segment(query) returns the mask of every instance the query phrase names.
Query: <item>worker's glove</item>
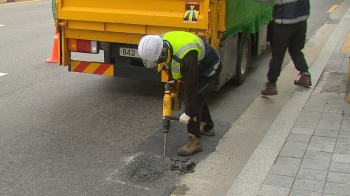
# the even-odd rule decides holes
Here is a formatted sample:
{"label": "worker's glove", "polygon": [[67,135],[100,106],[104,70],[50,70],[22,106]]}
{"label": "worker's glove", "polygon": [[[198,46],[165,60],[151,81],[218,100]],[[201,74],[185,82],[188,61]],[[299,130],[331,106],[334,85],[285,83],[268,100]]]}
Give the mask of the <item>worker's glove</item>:
{"label": "worker's glove", "polygon": [[182,113],[184,114],[180,115],[179,120],[179,122],[184,124],[188,124],[191,118],[191,117],[186,114],[186,113]]}
{"label": "worker's glove", "polygon": [[176,81],[175,80],[171,80],[166,83],[172,86],[175,86],[176,85]]}

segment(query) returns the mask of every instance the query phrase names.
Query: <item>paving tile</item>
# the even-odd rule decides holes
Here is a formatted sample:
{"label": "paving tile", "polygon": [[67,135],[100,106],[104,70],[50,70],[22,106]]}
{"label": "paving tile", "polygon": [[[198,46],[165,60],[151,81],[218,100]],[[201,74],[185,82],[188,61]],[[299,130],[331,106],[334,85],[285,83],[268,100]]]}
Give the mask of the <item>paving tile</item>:
{"label": "paving tile", "polygon": [[[345,60],[341,63],[341,67],[346,67],[344,66],[348,67],[349,65],[349,61],[348,63],[347,59],[343,59]],[[345,70],[343,71],[346,72],[349,70],[347,69]],[[344,42],[343,41],[343,43],[344,43]]]}
{"label": "paving tile", "polygon": [[307,149],[307,147],[309,143],[307,142],[302,142],[290,141],[286,141],[284,145],[284,147],[293,147],[297,149]]}
{"label": "paving tile", "polygon": [[[347,66],[345,67],[349,67],[349,63],[348,58],[344,58],[343,63],[342,61],[342,65]],[[348,29],[348,31],[349,31],[349,30]]]}
{"label": "paving tile", "polygon": [[296,178],[295,182],[294,183],[292,188],[295,189],[309,191],[313,192],[317,192],[323,189],[324,187],[325,181],[312,180],[308,179],[302,179]]}
{"label": "paving tile", "polygon": [[312,137],[310,142],[313,143],[327,144],[327,145],[331,144],[335,144],[336,140],[336,138],[329,137],[313,136]]}
{"label": "paving tile", "polygon": [[310,142],[311,136],[312,135],[298,134],[291,133],[291,135],[290,133],[287,139],[287,141],[291,141],[302,142]]}
{"label": "paving tile", "polygon": [[343,163],[331,162],[330,168],[329,171],[337,172],[342,173],[346,173],[350,174],[350,164]]}
{"label": "paving tile", "polygon": [[340,130],[341,124],[341,120],[331,119],[325,119],[321,121],[320,121],[317,126],[316,128],[319,129],[337,130]]}
{"label": "paving tile", "polygon": [[345,163],[350,163],[350,155],[346,154],[340,154],[334,153],[332,158],[332,162]]}
{"label": "paving tile", "polygon": [[[311,129],[313,133],[316,128],[318,124],[317,122],[313,122],[299,121],[297,120],[295,124],[294,125],[295,128],[302,128],[309,129],[305,132],[309,132]],[[299,133],[302,134],[304,133]],[[312,134],[307,134],[310,135]]]}
{"label": "paving tile", "polygon": [[328,98],[324,96],[322,96],[323,94],[316,93],[312,93],[309,98],[307,102],[304,107],[324,107],[326,105],[327,101]]}
{"label": "paving tile", "polygon": [[335,113],[329,112],[326,112],[322,113],[321,117],[321,121],[323,119],[331,119],[342,120],[343,118],[343,117],[342,113]]}
{"label": "paving tile", "polygon": [[329,166],[330,166],[330,162],[328,161],[319,160],[311,159],[306,159],[304,158],[301,163],[300,168],[309,169],[322,170],[326,170],[324,171],[328,170]]}
{"label": "paving tile", "polygon": [[262,185],[262,186],[259,191],[257,196],[288,196],[289,192],[290,192],[290,188],[274,186],[266,185]]}
{"label": "paving tile", "polygon": [[265,180],[263,184],[268,185],[281,187],[285,187],[290,188],[292,186],[294,179],[294,177],[288,176],[283,176],[271,174],[268,174],[268,175]]}
{"label": "paving tile", "polygon": [[325,181],[327,177],[327,171],[321,170],[308,169],[300,168],[297,175],[297,178],[302,179],[309,179],[314,180]]}
{"label": "paving tile", "polygon": [[342,122],[341,129],[342,131],[346,131],[350,132],[350,116],[346,117],[348,116],[344,116],[344,120]]}
{"label": "paving tile", "polygon": [[306,149],[289,148],[287,148],[283,147],[279,154],[280,156],[293,157],[303,158],[303,157],[305,153]]}
{"label": "paving tile", "polygon": [[334,150],[334,148],[335,144],[326,144],[314,143],[310,143],[307,149],[307,150],[314,151],[330,152],[333,152]]}
{"label": "paving tile", "polygon": [[305,105],[303,109],[303,110],[307,111],[322,112],[324,109],[324,105],[321,106],[321,104],[317,105],[313,104],[311,106],[311,104],[309,105]]}
{"label": "paving tile", "polygon": [[342,72],[346,72],[344,73],[348,72],[349,68],[347,67],[349,67],[349,63],[345,61],[344,60],[341,66],[341,69],[338,71]]}
{"label": "paving tile", "polygon": [[326,66],[327,66],[327,70],[332,72],[339,71],[340,67],[341,69],[342,63],[343,62],[328,62]]}
{"label": "paving tile", "polygon": [[317,151],[313,151],[307,150],[304,156],[304,158],[309,159],[313,159],[326,161],[330,162],[332,158],[332,153],[328,152]]}
{"label": "paving tile", "polygon": [[320,106],[324,106],[327,102],[329,95],[327,95],[316,93],[312,93],[307,102],[306,105]]}
{"label": "paving tile", "polygon": [[338,113],[342,114],[343,112],[343,110],[344,104],[326,104],[324,110],[322,111],[327,112]]}
{"label": "paving tile", "polygon": [[315,136],[331,137],[338,137],[338,135],[339,131],[335,130],[323,129],[316,129],[314,133]]}
{"label": "paving tile", "polygon": [[306,128],[298,127],[294,126],[291,131],[291,133],[298,134],[313,135],[314,131],[315,130],[310,128]]}
{"label": "paving tile", "polygon": [[350,191],[350,186],[347,184],[343,184],[330,182],[326,182],[325,186],[324,193],[327,193],[339,195],[349,195]]}
{"label": "paving tile", "polygon": [[327,103],[330,104],[336,103],[337,104],[343,104],[344,102],[344,97],[342,96],[336,95],[332,96],[334,95],[329,95],[329,97],[327,99]]}
{"label": "paving tile", "polygon": [[346,58],[346,55],[342,53],[335,53],[331,54],[331,57],[329,58]]}
{"label": "paving tile", "polygon": [[322,192],[316,192],[306,191],[302,190],[292,189],[289,195],[290,196],[322,196]]}
{"label": "paving tile", "polygon": [[338,63],[338,64],[327,63],[326,67],[327,65],[327,71],[330,72],[339,72],[339,68],[340,69],[342,64]]}
{"label": "paving tile", "polygon": [[337,145],[347,146],[350,145],[350,139],[344,138],[338,138]]}
{"label": "paving tile", "polygon": [[347,72],[348,71],[348,67],[344,66],[347,64],[342,64],[340,68],[339,67],[339,72]]}
{"label": "paving tile", "polygon": [[346,184],[350,184],[350,174],[344,173],[333,172],[329,172],[327,179],[328,182],[332,182]]}
{"label": "paving tile", "polygon": [[305,152],[308,145],[308,143],[304,142],[286,141],[284,145],[279,154],[281,156],[294,157],[298,157],[302,158],[303,157]]}
{"label": "paving tile", "polygon": [[350,139],[350,132],[348,131],[339,131],[339,136],[338,137],[342,139]]}
{"label": "paving tile", "polygon": [[289,157],[278,156],[275,162],[272,166],[269,172],[271,174],[286,176],[294,176],[296,175],[302,160],[301,158],[297,158]]}
{"label": "paving tile", "polygon": [[[321,84],[321,82],[318,84],[321,85],[321,86],[317,86],[314,88],[314,92],[317,91],[317,92],[321,92],[322,90],[323,82],[322,85]],[[304,110],[307,111],[309,110]]]}
{"label": "paving tile", "polygon": [[334,148],[334,153],[341,154],[350,154],[350,145],[345,146],[341,145],[336,145],[335,150]]}
{"label": "paving tile", "polygon": [[316,122],[316,123],[319,122],[320,118],[321,118],[322,112],[308,111],[303,110],[300,114],[297,120],[299,121]]}
{"label": "paving tile", "polygon": [[[339,52],[340,52],[342,47],[339,45],[339,42],[334,51]],[[343,43],[343,42],[342,41],[342,43]]]}
{"label": "paving tile", "polygon": [[342,64],[344,60],[343,58],[330,58],[329,62],[327,63],[334,64]]}
{"label": "paving tile", "polygon": [[339,196],[341,195],[333,194],[325,193],[321,196]]}
{"label": "paving tile", "polygon": [[345,71],[345,74],[348,70],[348,68],[343,65],[339,68],[339,72],[343,72],[344,73]]}

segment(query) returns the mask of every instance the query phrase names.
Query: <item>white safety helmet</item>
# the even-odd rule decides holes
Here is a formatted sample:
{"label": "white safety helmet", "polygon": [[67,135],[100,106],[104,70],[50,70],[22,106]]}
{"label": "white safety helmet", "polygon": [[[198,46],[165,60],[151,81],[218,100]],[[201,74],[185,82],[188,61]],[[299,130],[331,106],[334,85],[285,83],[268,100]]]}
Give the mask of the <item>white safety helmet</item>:
{"label": "white safety helmet", "polygon": [[141,39],[139,44],[138,47],[138,53],[140,57],[143,61],[145,67],[149,68],[153,68],[154,67],[158,64],[157,62],[162,52],[163,46],[163,41],[160,35],[146,35]]}

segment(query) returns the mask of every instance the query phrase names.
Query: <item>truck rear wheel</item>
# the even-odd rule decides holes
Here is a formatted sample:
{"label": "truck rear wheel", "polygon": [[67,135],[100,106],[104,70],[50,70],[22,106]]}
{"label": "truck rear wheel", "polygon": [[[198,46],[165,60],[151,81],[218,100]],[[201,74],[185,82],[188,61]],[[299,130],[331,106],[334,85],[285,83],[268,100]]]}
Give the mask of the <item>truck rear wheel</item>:
{"label": "truck rear wheel", "polygon": [[249,69],[251,54],[251,36],[247,34],[245,34],[241,40],[239,46],[241,46],[240,50],[238,50],[237,60],[236,69],[236,75],[233,79],[233,83],[237,85],[239,85],[243,84],[245,80]]}

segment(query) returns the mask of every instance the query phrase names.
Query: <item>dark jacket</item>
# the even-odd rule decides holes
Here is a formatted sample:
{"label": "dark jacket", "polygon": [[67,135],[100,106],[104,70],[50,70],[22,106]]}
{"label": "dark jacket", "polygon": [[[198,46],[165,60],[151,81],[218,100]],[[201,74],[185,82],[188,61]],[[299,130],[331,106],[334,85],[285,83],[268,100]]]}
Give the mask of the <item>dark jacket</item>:
{"label": "dark jacket", "polygon": [[[187,53],[184,57],[182,62],[181,71],[182,76],[181,80],[183,83],[184,90],[185,106],[185,113],[191,117],[195,117],[199,108],[197,104],[198,100],[198,93],[199,89],[203,87],[198,80],[205,78],[217,78],[221,70],[216,70],[217,73],[210,77],[204,76],[201,70],[201,63],[203,62],[198,63],[198,51],[192,50]],[[217,64],[219,60],[217,52],[214,50],[215,54],[209,55],[207,60]],[[211,71],[214,69],[208,69]]]}
{"label": "dark jacket", "polygon": [[274,22],[278,24],[295,24],[300,22],[305,21],[309,18],[310,12],[310,1],[308,0],[275,0],[275,5],[273,17],[274,17]]}
{"label": "dark jacket", "polygon": [[220,61],[220,57],[217,51],[204,39],[200,37],[200,40],[201,38],[203,42],[205,47],[205,55],[203,59],[199,62],[199,66],[198,68],[199,73],[198,73],[200,77],[205,76],[211,73],[212,69],[212,67]]}
{"label": "dark jacket", "polygon": [[184,56],[181,69],[182,76],[181,81],[182,79],[184,89],[185,107],[185,113],[189,116],[191,117],[196,116],[197,112],[197,99],[198,83],[199,75],[198,56],[198,52],[194,50],[190,51]]}

